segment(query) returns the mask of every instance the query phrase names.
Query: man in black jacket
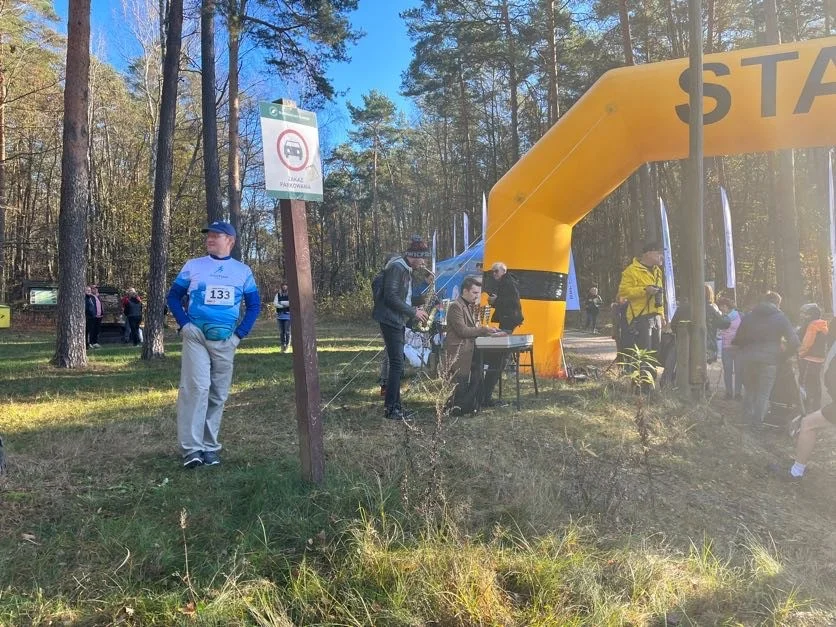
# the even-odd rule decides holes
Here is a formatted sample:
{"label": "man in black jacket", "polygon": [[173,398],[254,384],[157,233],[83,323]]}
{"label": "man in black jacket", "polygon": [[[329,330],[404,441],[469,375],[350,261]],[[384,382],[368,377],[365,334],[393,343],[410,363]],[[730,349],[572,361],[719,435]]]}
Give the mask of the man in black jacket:
{"label": "man in black jacket", "polygon": [[[507,272],[507,265],[502,262],[497,262],[492,265],[491,272],[495,286],[488,299],[490,305],[494,306],[494,311],[491,321],[499,324],[499,329],[510,336],[516,327],[522,324],[523,320],[519,291],[515,278]],[[484,381],[482,405],[486,407],[496,406],[497,402],[492,399],[493,390],[501,375],[507,361],[504,355],[500,354],[490,358],[486,361],[488,368]]]}
{"label": "man in black jacket", "polygon": [[385,418],[399,420],[411,418],[411,413],[403,410],[400,398],[400,386],[404,368],[404,327],[416,319],[423,323],[429,318],[427,312],[412,305],[412,270],[422,267],[431,256],[427,246],[420,237],[414,235],[404,255],[391,259],[386,265],[384,270],[381,292],[375,299],[372,316],[380,325],[389,362],[389,369],[385,395]]}
{"label": "man in black jacket", "polygon": [[[769,291],[755,308],[743,318],[732,343],[739,349],[744,381],[744,411],[746,423],[751,426],[761,426],[768,409],[771,392],[776,379],[779,362],[794,355],[799,348],[800,342],[789,320],[780,310],[781,297],[778,293]],[[786,341],[786,348],[781,342]]]}

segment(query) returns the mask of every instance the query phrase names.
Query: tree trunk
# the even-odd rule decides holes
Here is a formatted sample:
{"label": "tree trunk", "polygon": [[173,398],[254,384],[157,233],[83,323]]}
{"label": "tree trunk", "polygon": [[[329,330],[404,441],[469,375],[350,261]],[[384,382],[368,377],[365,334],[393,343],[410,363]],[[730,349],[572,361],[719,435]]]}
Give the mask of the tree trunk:
{"label": "tree trunk", "polygon": [[628,11],[627,9],[626,0],[619,0],[618,5],[619,11],[620,25],[622,37],[622,45],[625,58],[625,64],[629,66],[634,64],[634,59]]}
{"label": "tree trunk", "polygon": [[645,223],[645,239],[649,242],[660,242],[661,218],[656,200],[653,196],[649,164],[645,163],[639,167],[638,174],[639,188]]}
{"label": "tree trunk", "polygon": [[641,224],[641,218],[638,183],[637,178],[634,174],[628,180],[628,192],[630,204],[629,221],[629,229],[630,241],[629,248],[633,257],[640,256],[642,247]]}
{"label": "tree trunk", "polygon": [[708,0],[706,12],[707,12],[706,44],[705,49],[706,54],[710,54],[714,52],[714,36],[716,25],[716,17],[715,0]]}
{"label": "tree trunk", "polygon": [[[828,220],[818,230],[818,257],[820,280],[822,292],[822,311],[832,311],[833,296],[832,289],[830,232]],[[828,185],[830,153],[828,149],[815,149],[813,161],[818,186],[822,191],[820,201],[829,219],[829,190]]]}
{"label": "tree trunk", "polygon": [[[228,35],[229,61],[228,78],[229,100],[229,113],[228,186],[228,200],[230,221],[236,232],[240,232],[241,218],[241,182],[239,153],[239,116],[240,112],[239,91],[239,72],[238,67],[241,36],[241,16],[246,12],[246,0],[229,0]],[[231,255],[236,259],[241,260],[240,235],[236,240]]]}
{"label": "tree trunk", "polygon": [[4,56],[2,34],[0,32],[0,303],[6,302],[5,244],[6,191],[6,163],[5,101],[7,90],[6,86]]}
{"label": "tree trunk", "polygon": [[173,159],[173,138],[175,124],[183,16],[183,0],[171,0],[167,25],[167,39],[163,70],[163,84],[160,108],[152,221],[148,300],[145,315],[145,331],[142,358],[147,359],[165,357],[163,328],[169,255],[171,187]]}
{"label": "tree trunk", "polygon": [[[776,153],[775,157],[776,163],[776,214],[774,238],[782,243],[782,255],[776,259],[776,267],[780,263],[783,277],[781,287],[783,291],[784,303],[783,309],[794,319],[802,303],[804,286],[801,264],[800,241],[799,235],[795,192],[794,155],[793,150],[784,150]],[[781,39],[778,27],[777,5],[775,0],[765,0],[764,7],[765,11],[767,44],[779,44]]]}
{"label": "tree trunk", "polygon": [[201,13],[201,92],[203,127],[204,176],[206,189],[207,217],[209,222],[223,219],[223,212],[220,187],[220,177],[217,134],[217,116],[215,86],[215,27],[214,23],[215,9],[215,0],[202,0]]}
{"label": "tree trunk", "polygon": [[90,0],[70,0],[68,11],[68,29],[63,134],[62,171],[59,228],[59,277],[56,351],[52,363],[61,368],[75,368],[87,366],[86,348],[84,288],[86,268],[85,244],[86,240],[86,214],[88,198],[88,120],[90,53]]}
{"label": "tree trunk", "polygon": [[518,82],[516,66],[516,51],[514,34],[511,24],[508,4],[508,0],[503,0],[501,8],[503,25],[505,32],[507,46],[509,79],[511,126],[511,165],[517,162],[520,156],[520,150],[518,112]]}
{"label": "tree trunk", "polygon": [[548,39],[547,39],[549,55],[548,62],[548,83],[549,87],[548,100],[548,119],[549,127],[556,123],[560,116],[558,74],[557,70],[558,66],[556,32],[557,27],[556,16],[555,0],[546,0],[546,11],[548,26]]}
{"label": "tree trunk", "polygon": [[[645,218],[645,236],[649,242],[659,240],[658,212],[653,209],[656,205],[652,192],[650,174],[647,164],[642,164],[638,170],[638,182],[633,176],[628,184],[631,207],[630,235],[631,239],[631,245],[634,255],[641,249],[641,232],[639,226],[642,212]],[[626,65],[635,65],[633,46],[626,0],[618,0],[620,25],[622,37],[622,47]]]}

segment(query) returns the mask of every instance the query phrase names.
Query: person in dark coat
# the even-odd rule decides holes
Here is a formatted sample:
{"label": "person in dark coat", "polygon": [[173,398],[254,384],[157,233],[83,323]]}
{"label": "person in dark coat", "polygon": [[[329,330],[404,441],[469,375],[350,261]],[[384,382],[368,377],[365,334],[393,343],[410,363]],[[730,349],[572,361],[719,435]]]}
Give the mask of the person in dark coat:
{"label": "person in dark coat", "polygon": [[279,328],[281,349],[282,353],[286,352],[290,344],[291,338],[291,332],[290,328],[291,322],[289,289],[287,283],[282,283],[279,291],[276,295],[273,302],[276,312],[277,323]]}
{"label": "person in dark coat", "polygon": [[380,282],[379,293],[373,284],[375,299],[372,318],[379,323],[389,361],[389,366],[384,401],[384,414],[387,419],[402,420],[411,418],[412,413],[404,410],[401,404],[400,389],[404,366],[405,326],[417,320],[424,324],[428,318],[428,312],[412,305],[412,271],[425,265],[431,254],[425,242],[419,236],[414,236],[404,254],[392,259],[386,264]]}
{"label": "person in dark coat", "polygon": [[591,287],[588,291],[584,306],[586,314],[586,320],[584,326],[584,330],[591,327],[591,332],[596,334],[598,315],[603,304],[603,300],[599,294],[597,287]]}
{"label": "person in dark coat", "polygon": [[98,340],[101,323],[103,316],[103,306],[98,294],[98,289],[96,285],[90,285],[85,290],[85,306],[86,324],[87,344],[88,348],[101,348]]}
{"label": "person in dark coat", "polygon": [[130,330],[130,338],[134,346],[138,346],[141,342],[139,329],[142,320],[143,306],[141,299],[134,288],[129,288],[123,308],[123,312]]}
{"label": "person in dark coat", "polygon": [[801,344],[788,318],[780,309],[781,297],[778,293],[769,291],[764,296],[761,302],[748,314],[742,320],[732,343],[738,348],[743,370],[744,386],[743,395],[745,423],[750,426],[761,426],[768,409],[770,396],[776,379],[779,363],[795,354]]}
{"label": "person in dark coat", "polygon": [[[523,318],[519,291],[516,279],[508,273],[506,264],[502,262],[497,262],[492,265],[491,272],[495,285],[494,291],[489,296],[488,301],[494,308],[494,312],[490,321],[499,324],[499,329],[509,335],[523,322]],[[492,399],[493,391],[508,361],[505,355],[500,353],[489,358],[486,362],[488,369],[484,379],[482,405],[486,407],[496,406],[498,402]]]}

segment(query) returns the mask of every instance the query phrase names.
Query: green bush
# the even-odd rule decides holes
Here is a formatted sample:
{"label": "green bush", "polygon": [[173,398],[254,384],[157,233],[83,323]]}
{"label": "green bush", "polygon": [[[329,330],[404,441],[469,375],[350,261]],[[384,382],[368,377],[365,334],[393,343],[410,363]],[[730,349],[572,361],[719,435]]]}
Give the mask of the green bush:
{"label": "green bush", "polygon": [[358,274],[355,280],[356,288],[353,292],[336,296],[328,296],[318,299],[317,310],[320,317],[327,319],[339,321],[364,322],[370,321],[373,304],[371,285],[371,279]]}

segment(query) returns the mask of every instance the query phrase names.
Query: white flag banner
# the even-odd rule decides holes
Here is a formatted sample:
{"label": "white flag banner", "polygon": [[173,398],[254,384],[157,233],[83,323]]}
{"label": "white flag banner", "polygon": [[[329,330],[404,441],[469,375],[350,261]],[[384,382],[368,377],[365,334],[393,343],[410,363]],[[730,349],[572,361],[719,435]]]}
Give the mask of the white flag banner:
{"label": "white flag banner", "polygon": [[483,191],[482,216],[482,241],[484,242],[486,241],[487,227],[487,203],[486,196]]}
{"label": "white flag banner", "polygon": [[736,287],[736,277],[734,252],[731,217],[730,212],[730,206],[726,190],[721,185],[720,189],[722,205],[725,236],[726,274],[726,287],[732,289]]}
{"label": "white flag banner", "polygon": [[431,270],[434,276],[436,272],[437,250],[437,230],[433,232],[432,241],[432,247]]}
{"label": "white flag banner", "polygon": [[569,272],[567,285],[566,304],[566,311],[580,311],[581,308],[575,267],[573,254],[570,248],[570,255]]}
{"label": "white flag banner", "polygon": [[465,252],[469,247],[469,217],[467,213],[463,213],[463,245]]}
{"label": "white flag banner", "polygon": [[454,258],[457,254],[457,232],[456,221],[454,218],[453,222],[452,245],[452,255]]}
{"label": "white flag banner", "polygon": [[661,198],[659,198],[661,217],[664,259],[663,266],[665,297],[665,309],[666,317],[668,321],[672,320],[677,308],[671,245],[668,220],[665,204]]}
{"label": "white flag banner", "polygon": [[828,154],[828,184],[830,227],[831,261],[832,266],[831,277],[832,302],[833,312],[836,312],[836,192],[834,192],[833,157],[833,149]]}

